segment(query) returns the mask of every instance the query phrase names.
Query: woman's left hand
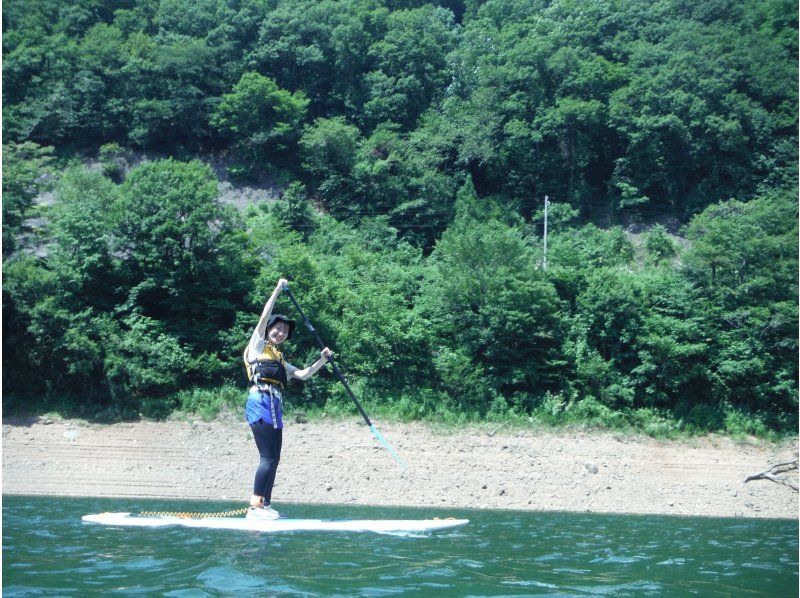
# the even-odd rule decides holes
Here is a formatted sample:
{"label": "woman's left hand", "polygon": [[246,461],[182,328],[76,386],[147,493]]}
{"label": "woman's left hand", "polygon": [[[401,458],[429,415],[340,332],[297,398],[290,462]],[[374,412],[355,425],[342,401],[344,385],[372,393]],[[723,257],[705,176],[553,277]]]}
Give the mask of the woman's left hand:
{"label": "woman's left hand", "polygon": [[332,351],[327,347],[325,347],[321,352],[321,357],[326,363],[333,354]]}

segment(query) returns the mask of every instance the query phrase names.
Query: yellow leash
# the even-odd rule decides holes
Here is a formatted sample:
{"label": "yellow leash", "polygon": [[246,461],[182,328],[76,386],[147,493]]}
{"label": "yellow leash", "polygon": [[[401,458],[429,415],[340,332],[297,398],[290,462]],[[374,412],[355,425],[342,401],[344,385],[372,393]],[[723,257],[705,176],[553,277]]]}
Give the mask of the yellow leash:
{"label": "yellow leash", "polygon": [[207,518],[213,518],[234,517],[240,515],[244,515],[247,511],[247,507],[238,509],[214,513],[171,512],[143,511],[139,513],[139,517],[167,517],[190,518],[204,519]]}

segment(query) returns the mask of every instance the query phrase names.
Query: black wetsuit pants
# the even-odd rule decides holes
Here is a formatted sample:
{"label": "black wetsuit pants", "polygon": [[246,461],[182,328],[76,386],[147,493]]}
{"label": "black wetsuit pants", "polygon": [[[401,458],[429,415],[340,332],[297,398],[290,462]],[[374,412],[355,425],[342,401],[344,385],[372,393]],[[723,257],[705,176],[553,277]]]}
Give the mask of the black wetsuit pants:
{"label": "black wetsuit pants", "polygon": [[277,469],[279,463],[282,444],[282,429],[275,429],[272,424],[260,420],[250,426],[260,455],[260,462],[255,475],[253,494],[264,498],[264,505],[270,505],[271,497]]}

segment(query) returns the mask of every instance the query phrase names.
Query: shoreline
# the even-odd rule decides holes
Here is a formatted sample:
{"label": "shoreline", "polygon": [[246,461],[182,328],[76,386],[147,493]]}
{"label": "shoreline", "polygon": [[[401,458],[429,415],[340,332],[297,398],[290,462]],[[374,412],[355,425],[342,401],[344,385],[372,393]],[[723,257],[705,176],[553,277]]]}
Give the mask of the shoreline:
{"label": "shoreline", "polygon": [[[306,423],[286,422],[284,446],[273,497],[276,506],[304,503],[436,508],[450,512],[460,509],[503,509],[523,511],[798,519],[798,493],[789,487],[764,479],[744,483],[744,479],[777,463],[797,459],[798,441],[738,443],[728,438],[707,437],[673,441],[595,431],[516,430],[489,432],[476,426],[445,431],[422,423],[380,423],[376,425],[409,466],[404,471],[356,418]],[[3,494],[26,495],[218,500],[247,503],[258,456],[248,425],[237,418],[224,416],[214,421],[144,421],[100,425],[80,420],[12,420],[3,422]],[[797,484],[796,470],[786,474]]]}

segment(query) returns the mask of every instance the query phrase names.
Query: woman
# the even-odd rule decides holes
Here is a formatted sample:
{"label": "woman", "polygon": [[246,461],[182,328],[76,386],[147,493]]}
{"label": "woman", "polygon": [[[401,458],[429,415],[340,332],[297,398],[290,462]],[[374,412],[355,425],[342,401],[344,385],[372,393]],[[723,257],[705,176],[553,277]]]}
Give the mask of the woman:
{"label": "woman", "polygon": [[287,283],[286,279],[280,279],[265,307],[244,354],[246,368],[251,385],[246,405],[246,416],[260,454],[260,462],[255,475],[254,488],[246,518],[251,519],[276,519],[281,515],[271,507],[271,496],[282,445],[282,393],[288,380],[292,378],[306,380],[324,366],[332,352],[325,346],[319,359],[308,368],[299,369],[284,360],[282,353],[276,347],[291,336],[296,324],[283,315],[271,314],[276,300]]}

